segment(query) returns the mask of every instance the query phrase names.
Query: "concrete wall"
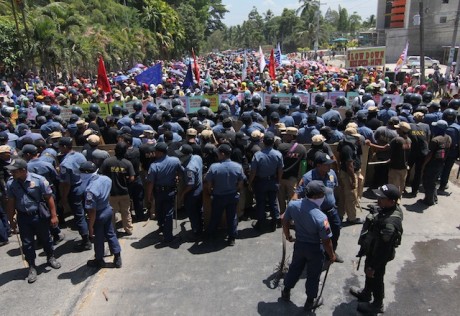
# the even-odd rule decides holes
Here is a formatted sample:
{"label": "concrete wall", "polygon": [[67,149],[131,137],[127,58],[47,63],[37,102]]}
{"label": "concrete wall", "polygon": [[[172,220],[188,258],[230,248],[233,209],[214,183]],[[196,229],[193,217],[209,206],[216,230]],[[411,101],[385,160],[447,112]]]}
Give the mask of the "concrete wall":
{"label": "concrete wall", "polygon": [[[448,4],[443,4],[441,0],[432,1],[430,0],[424,0],[425,16],[424,20],[425,28],[425,40],[424,51],[426,56],[437,59],[442,59],[443,53],[442,46],[447,46],[451,45],[454,28],[454,21],[458,6],[460,0],[450,0]],[[419,27],[413,25],[413,16],[419,13],[419,0],[407,1],[405,28],[395,29],[386,29],[386,59],[388,63],[392,63],[396,62],[405,46],[406,41],[409,40],[409,48],[408,55],[420,55]],[[378,29],[383,26],[386,0],[379,0],[377,10],[377,21]],[[446,17],[446,23],[440,23],[441,17]],[[457,46],[460,42],[460,32],[458,32],[457,39]]]}

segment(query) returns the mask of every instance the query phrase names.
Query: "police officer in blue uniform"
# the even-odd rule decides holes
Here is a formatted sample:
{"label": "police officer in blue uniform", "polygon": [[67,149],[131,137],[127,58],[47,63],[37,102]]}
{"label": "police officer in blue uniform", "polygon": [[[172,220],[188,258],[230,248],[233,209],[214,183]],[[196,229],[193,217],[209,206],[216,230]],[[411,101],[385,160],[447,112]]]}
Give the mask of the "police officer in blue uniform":
{"label": "police officer in blue uniform", "polygon": [[232,148],[227,144],[223,144],[218,147],[218,156],[219,162],[212,164],[205,178],[205,192],[212,197],[212,209],[208,232],[209,237],[213,238],[222,217],[222,213],[225,209],[226,214],[228,238],[228,242],[230,246],[235,245],[235,240],[237,236],[237,226],[238,222],[237,215],[237,209],[243,184],[246,178],[241,164],[231,161],[230,157],[232,153]]}
{"label": "police officer in blue uniform", "polygon": [[448,188],[448,182],[451,170],[455,162],[460,155],[460,146],[459,148],[460,140],[460,125],[456,122],[457,118],[457,111],[448,107],[443,113],[442,119],[446,121],[449,125],[446,130],[446,134],[450,136],[452,141],[452,144],[447,152],[446,158],[441,175],[440,180],[440,185],[438,191],[439,191],[446,195],[450,195],[451,194],[444,191]]}
{"label": "police officer in blue uniform", "polygon": [[[48,162],[38,159],[38,150],[36,146],[29,144],[25,144],[22,149],[22,157],[28,162],[27,167],[28,171],[42,176],[47,179],[49,183],[53,193],[53,197],[56,198],[56,193],[57,173],[54,167]],[[58,225],[51,227],[50,230],[53,237],[54,243],[56,244],[64,240],[64,235],[61,231]],[[59,214],[60,217],[63,218],[63,214]]]}
{"label": "police officer in blue uniform", "polygon": [[76,250],[82,251],[93,249],[89,238],[88,225],[85,218],[83,203],[83,198],[84,188],[81,181],[79,167],[87,160],[83,155],[72,150],[72,139],[68,137],[63,137],[58,141],[60,154],[66,155],[65,156],[60,165],[60,170],[58,178],[60,183],[59,188],[62,206],[65,210],[70,208],[74,215],[75,222],[82,240],[79,244],[76,245]]}
{"label": "police officer in blue uniform", "polygon": [[[336,250],[341,228],[341,221],[337,209],[336,200],[334,194],[334,190],[338,185],[338,178],[334,170],[331,169],[331,166],[335,161],[329,157],[326,153],[320,152],[316,152],[314,162],[315,168],[304,174],[297,187],[293,199],[304,198],[305,196],[305,189],[309,182],[314,181],[314,180],[323,182],[326,188],[325,199],[320,208],[327,217],[330,224],[332,233],[333,235],[331,239],[334,251]],[[336,262],[342,263],[343,259],[336,254]]]}
{"label": "police officer in blue uniform", "polygon": [[[22,243],[22,249],[29,266],[28,282],[32,283],[36,281],[37,275],[35,260],[36,256],[34,246],[34,236],[37,235],[43,245],[44,250],[47,256],[48,265],[55,269],[59,269],[62,265],[54,258],[54,253],[53,242],[50,235],[49,226],[57,226],[58,222],[54,200],[52,196],[52,190],[47,180],[41,176],[27,171],[27,161],[20,159],[14,159],[7,168],[12,173],[12,178],[8,181],[7,188],[8,199],[7,206],[7,211],[12,229],[15,230],[17,224],[20,228],[20,235]],[[44,200],[49,210],[49,215],[42,214],[39,210],[39,202]],[[17,213],[17,223],[14,218],[15,209]]]}
{"label": "police officer in blue uniform", "polygon": [[115,233],[112,221],[113,210],[109,203],[109,199],[112,185],[112,180],[106,176],[97,174],[97,166],[92,162],[83,162],[79,169],[84,189],[84,206],[88,213],[89,219],[89,223],[88,227],[90,236],[94,238],[95,259],[87,262],[87,266],[99,268],[104,267],[105,263],[103,258],[104,254],[104,243],[106,239],[110,250],[114,255],[114,259],[113,263],[116,268],[121,268],[122,264],[121,255],[121,248]]}
{"label": "police officer in blue uniform", "polygon": [[254,227],[257,230],[261,231],[266,218],[265,211],[265,206],[268,204],[271,214],[272,219],[271,224],[271,230],[275,231],[277,226],[281,227],[281,223],[278,205],[277,202],[277,196],[279,188],[279,184],[282,178],[284,164],[282,155],[278,150],[273,149],[274,141],[274,134],[268,131],[264,136],[263,140],[264,148],[260,151],[256,152],[251,163],[251,170],[249,178],[249,183],[255,195],[257,216],[258,220]]}
{"label": "police officer in blue uniform", "polygon": [[[321,205],[325,198],[326,188],[322,181],[313,180],[306,185],[305,191],[306,198],[299,200],[292,200],[289,204],[284,214],[283,223],[283,231],[287,239],[291,242],[295,241],[292,259],[289,269],[284,279],[284,288],[281,294],[282,299],[290,301],[290,291],[295,285],[299,279],[306,265],[306,289],[307,299],[303,308],[308,311],[322,305],[322,299],[315,300],[318,294],[319,282],[324,262],[324,252],[325,250],[332,264],[336,259],[331,239],[332,234],[327,217],[320,209]],[[294,239],[290,233],[290,221],[294,221],[296,234]]]}
{"label": "police officer in blue uniform", "polygon": [[177,157],[172,157],[167,155],[168,147],[166,143],[157,143],[155,147],[155,160],[150,166],[147,176],[146,192],[147,200],[151,205],[152,201],[152,192],[155,199],[155,206],[159,229],[163,234],[165,243],[174,242],[172,221],[173,223],[174,204],[177,192],[176,185],[176,179],[179,173],[183,171],[180,161]]}
{"label": "police officer in blue uniform", "polygon": [[203,190],[202,177],[202,170],[203,162],[200,156],[196,155],[193,155],[193,148],[187,144],[183,144],[179,149],[175,151],[176,154],[179,158],[184,169],[184,173],[183,175],[185,187],[181,194],[182,194],[181,199],[184,203],[185,210],[190,220],[192,231],[195,237],[200,237],[203,231],[203,211],[202,204],[203,206],[202,194]]}

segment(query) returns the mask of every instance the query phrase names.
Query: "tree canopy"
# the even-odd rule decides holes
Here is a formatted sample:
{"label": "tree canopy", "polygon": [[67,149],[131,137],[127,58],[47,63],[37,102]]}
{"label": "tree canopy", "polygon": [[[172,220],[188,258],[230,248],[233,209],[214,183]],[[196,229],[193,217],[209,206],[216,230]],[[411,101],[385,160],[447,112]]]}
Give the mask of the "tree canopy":
{"label": "tree canopy", "polygon": [[110,71],[126,70],[136,63],[140,62],[147,64],[159,59],[171,59],[180,58],[189,53],[193,47],[197,53],[215,50],[249,48],[280,43],[284,52],[291,52],[302,49],[311,49],[316,38],[319,40],[320,47],[326,47],[333,38],[347,36],[351,38],[362,28],[369,28],[375,26],[375,15],[362,22],[362,17],[355,12],[349,14],[347,10],[339,6],[337,10],[328,9],[324,16],[320,14],[317,0],[300,0],[298,10],[284,9],[279,17],[269,10],[261,15],[255,7],[249,12],[245,21],[239,25],[226,27],[222,20],[228,11],[221,0],[60,0],[0,0],[0,19],[1,67],[12,70],[18,66],[22,69],[30,69],[44,74],[94,72],[98,54],[103,56]]}

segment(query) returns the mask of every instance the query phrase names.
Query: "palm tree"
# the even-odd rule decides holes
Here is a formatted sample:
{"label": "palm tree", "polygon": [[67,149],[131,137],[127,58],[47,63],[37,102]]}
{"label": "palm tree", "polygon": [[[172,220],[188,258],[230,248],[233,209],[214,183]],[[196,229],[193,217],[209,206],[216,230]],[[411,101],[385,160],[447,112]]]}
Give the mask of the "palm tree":
{"label": "palm tree", "polygon": [[300,6],[296,11],[296,14],[298,14],[301,16],[303,16],[309,12],[319,10],[319,1],[317,0],[299,0]]}

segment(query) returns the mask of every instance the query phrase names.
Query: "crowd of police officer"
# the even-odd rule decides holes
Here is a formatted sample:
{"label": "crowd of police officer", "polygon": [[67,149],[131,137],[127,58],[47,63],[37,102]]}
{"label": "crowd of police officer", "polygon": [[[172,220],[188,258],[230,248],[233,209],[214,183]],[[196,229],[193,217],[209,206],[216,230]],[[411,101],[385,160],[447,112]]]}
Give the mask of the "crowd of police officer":
{"label": "crowd of police officer", "polygon": [[[457,116],[460,100],[433,102],[431,93],[404,95],[404,102],[392,109],[392,98],[382,98],[380,108],[371,94],[362,92],[349,106],[345,97],[340,96],[333,102],[318,93],[310,106],[302,102],[298,96],[292,96],[290,105],[279,104],[279,99],[275,94],[264,108],[258,94],[245,93],[242,100],[235,98],[222,100],[215,114],[210,108],[209,100],[204,99],[196,113],[186,115],[181,99],[174,99],[171,106],[148,104],[144,113],[141,101],[132,102],[133,113],[120,104],[113,105],[109,116],[102,119],[98,105],[92,104],[85,120],[81,108],[74,106],[69,120],[62,119],[59,106],[37,107],[38,114],[32,121],[22,115],[13,126],[8,116],[1,117],[0,140],[1,191],[3,201],[16,201],[7,203],[8,220],[2,208],[0,236],[2,244],[8,243],[8,236],[18,223],[26,259],[31,267],[35,266],[31,238],[24,223],[24,217],[40,226],[40,230],[33,230],[46,245],[49,265],[58,267],[49,245],[52,240],[42,231],[48,231],[58,244],[64,237],[58,228],[65,225],[66,214],[72,213],[82,240],[75,246],[78,251],[90,250],[94,241],[96,259],[88,262],[89,266],[104,267],[101,244],[107,239],[117,267],[121,267],[120,249],[112,223],[113,212],[121,212],[124,232],[132,235],[132,216],[137,221],[155,218],[166,245],[177,240],[173,233],[174,212],[183,205],[190,220],[194,240],[213,240],[226,210],[227,242],[233,246],[237,237],[238,217],[252,216],[256,221],[252,226],[260,233],[275,230],[283,225],[283,213],[295,222],[297,235],[303,228],[308,236],[312,224],[322,220],[322,235],[300,238],[303,243],[315,243],[319,248],[313,251],[324,260],[324,252],[319,245],[330,238],[331,246],[325,252],[330,261],[343,261],[336,253],[342,222],[350,225],[363,223],[355,212],[364,187],[361,161],[364,144],[372,145],[369,159],[376,161],[374,186],[386,184],[396,186],[399,194],[396,203],[401,195],[416,197],[422,183],[425,193],[424,204],[431,205],[437,202],[437,193],[446,194],[448,178],[453,165],[459,156],[460,127]],[[34,194],[43,196],[50,210],[50,217],[42,218],[34,204]],[[315,220],[302,222],[299,227],[293,212],[317,209]],[[312,300],[316,297],[317,286],[310,287],[307,308],[318,306]],[[103,144],[115,144],[114,158],[104,149]],[[319,182],[324,185],[318,189],[318,184],[309,193],[308,184]],[[210,209],[210,223],[205,223],[205,208]],[[299,256],[298,266],[312,254]],[[290,288],[295,284],[295,276],[289,276]],[[299,251],[307,251],[309,246],[299,245]],[[406,183],[410,183],[411,192],[406,192]],[[29,275],[29,281],[34,281],[33,270]],[[415,177],[411,177],[410,168],[415,169]],[[26,171],[15,177],[16,170]],[[337,145],[334,155],[332,143]],[[438,177],[441,185],[436,187]]]}

